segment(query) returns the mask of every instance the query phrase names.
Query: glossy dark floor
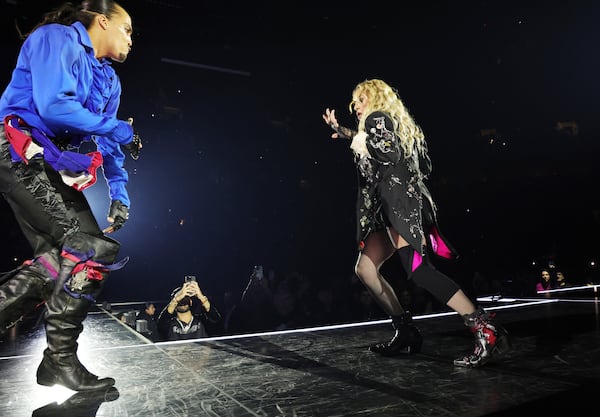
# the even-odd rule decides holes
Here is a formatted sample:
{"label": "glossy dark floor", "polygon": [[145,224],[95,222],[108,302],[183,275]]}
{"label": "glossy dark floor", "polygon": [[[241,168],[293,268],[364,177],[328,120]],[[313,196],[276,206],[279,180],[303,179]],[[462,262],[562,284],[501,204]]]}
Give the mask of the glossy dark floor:
{"label": "glossy dark floor", "polygon": [[532,300],[482,300],[482,304],[497,315],[512,336],[513,350],[500,360],[479,369],[454,368],[452,360],[472,350],[472,337],[456,314],[415,317],[425,339],[422,353],[408,357],[385,358],[368,352],[367,345],[390,337],[390,325],[386,322],[359,323],[339,328],[320,328],[303,331],[240,336],[181,343],[151,343],[111,314],[99,308],[87,317],[78,355],[91,371],[101,376],[113,376],[117,381],[115,389],[101,393],[77,394],[61,387],[45,387],[35,384],[35,374],[45,343],[43,330],[38,326],[26,334],[17,334],[0,344],[0,417],[39,416],[144,416],[457,416],[512,415],[525,413],[570,412],[576,415],[589,414],[589,407],[600,407],[597,393],[600,386],[600,305],[594,291],[588,289],[559,300],[556,295]]}

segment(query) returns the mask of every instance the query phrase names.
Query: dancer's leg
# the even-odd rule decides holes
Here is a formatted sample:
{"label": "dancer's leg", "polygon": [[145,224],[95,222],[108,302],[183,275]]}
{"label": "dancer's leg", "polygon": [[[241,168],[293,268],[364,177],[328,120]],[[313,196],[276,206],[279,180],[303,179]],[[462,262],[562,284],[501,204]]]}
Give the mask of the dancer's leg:
{"label": "dancer's leg", "polygon": [[363,250],[359,253],[355,268],[355,273],[361,281],[367,288],[380,307],[390,316],[401,315],[404,311],[393,288],[385,278],[379,272],[381,267],[394,253],[395,249],[391,244],[385,232],[381,231],[372,233],[367,237]]}
{"label": "dancer's leg", "polygon": [[379,271],[384,262],[394,254],[395,250],[385,230],[368,235],[363,251],[359,255],[355,270],[358,277],[370,291],[376,301],[386,313],[390,315],[395,333],[391,340],[370,346],[371,351],[387,356],[392,356],[401,354],[416,353],[421,350],[422,338],[418,330],[412,323],[412,317],[409,312],[403,309],[393,288],[385,278],[381,275]]}
{"label": "dancer's leg", "polygon": [[[453,280],[439,271],[431,264],[426,256],[422,257],[415,253],[414,249],[408,246],[403,246],[398,251],[403,266],[415,283],[429,292],[441,302],[445,304],[461,315],[466,326],[470,328],[475,338],[475,347],[473,353],[454,361],[455,366],[470,367],[478,367],[489,361],[493,356],[505,353],[510,349],[510,342],[506,330],[492,319],[494,315],[486,313],[482,308],[477,308]],[[419,265],[415,267],[415,261],[419,261]]]}

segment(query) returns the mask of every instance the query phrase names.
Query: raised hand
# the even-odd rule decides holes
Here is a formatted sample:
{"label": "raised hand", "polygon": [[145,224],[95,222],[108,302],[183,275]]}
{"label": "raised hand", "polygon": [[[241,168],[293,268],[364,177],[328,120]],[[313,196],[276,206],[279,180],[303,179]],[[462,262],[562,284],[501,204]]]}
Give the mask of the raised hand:
{"label": "raised hand", "polygon": [[335,131],[331,136],[334,139],[340,138],[338,133],[337,130],[339,128],[339,124],[336,118],[335,113],[335,109],[332,109],[326,108],[325,112],[322,116],[324,121]]}

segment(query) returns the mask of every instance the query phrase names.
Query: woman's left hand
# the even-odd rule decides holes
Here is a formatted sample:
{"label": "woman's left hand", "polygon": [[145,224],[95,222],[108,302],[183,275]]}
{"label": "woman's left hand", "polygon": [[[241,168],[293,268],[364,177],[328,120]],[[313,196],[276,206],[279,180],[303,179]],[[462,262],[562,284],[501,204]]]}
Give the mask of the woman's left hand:
{"label": "woman's left hand", "polygon": [[[339,128],[339,124],[336,118],[335,114],[335,110],[333,109],[326,108],[325,113],[322,115],[323,119],[332,129],[336,130]],[[337,132],[337,131],[330,136],[334,139],[337,139],[339,136]]]}

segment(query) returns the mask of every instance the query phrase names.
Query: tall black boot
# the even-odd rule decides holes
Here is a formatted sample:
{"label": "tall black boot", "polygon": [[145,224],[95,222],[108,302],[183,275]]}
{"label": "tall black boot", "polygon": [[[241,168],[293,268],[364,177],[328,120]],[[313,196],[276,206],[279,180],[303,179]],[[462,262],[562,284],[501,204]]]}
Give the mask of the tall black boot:
{"label": "tall black boot", "polygon": [[402,315],[396,316],[392,316],[392,323],[395,333],[391,340],[373,345],[369,347],[370,351],[386,356],[393,356],[407,354],[412,354],[420,352],[422,344],[422,337],[417,327],[413,324],[411,312],[405,311]]}
{"label": "tall black boot", "polygon": [[59,384],[75,391],[82,391],[108,388],[116,383],[113,378],[99,378],[87,370],[80,362],[77,356],[77,340],[83,329],[83,324],[91,304],[100,293],[110,270],[121,268],[127,260],[118,265],[112,265],[118,252],[120,244],[116,241],[106,237],[96,237],[79,233],[72,247],[63,247],[63,262],[54,292],[46,304],[45,323],[47,344],[42,361],[37,370],[37,383],[48,386]]}
{"label": "tall black boot", "polygon": [[5,275],[0,281],[0,335],[13,326],[24,316],[49,297],[53,291],[55,281],[58,276],[60,261],[58,250],[53,249],[24,264],[18,268]]}
{"label": "tall black boot", "polygon": [[500,356],[511,349],[511,344],[508,336],[508,332],[501,326],[493,321],[493,314],[486,313],[483,308],[478,308],[474,313],[463,315],[464,324],[469,327],[475,338],[475,347],[473,353],[460,359],[454,360],[454,365],[458,366],[471,368],[481,366],[488,362],[492,357]]}

